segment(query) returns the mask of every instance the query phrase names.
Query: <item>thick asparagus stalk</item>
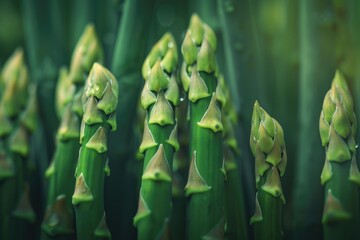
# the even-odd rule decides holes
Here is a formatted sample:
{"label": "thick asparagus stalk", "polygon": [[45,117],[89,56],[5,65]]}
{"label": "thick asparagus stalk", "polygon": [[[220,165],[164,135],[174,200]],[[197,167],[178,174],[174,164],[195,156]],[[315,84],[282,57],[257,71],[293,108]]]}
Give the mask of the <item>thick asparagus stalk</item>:
{"label": "thick asparagus stalk", "polygon": [[264,109],[260,107],[259,103],[255,101],[252,118],[252,122],[250,140],[250,144],[251,150],[255,158],[255,174],[257,190],[255,202],[255,212],[249,223],[254,225],[256,240],[274,240],[283,238],[282,221],[282,206],[285,202],[285,198],[283,194],[281,181],[280,178],[285,172],[287,161],[286,149],[284,139],[283,131],[279,123],[268,114]]}
{"label": "thick asparagus stalk", "polygon": [[76,181],[75,189],[72,198],[72,202],[75,208],[76,216],[76,221],[77,239],[110,239],[111,235],[106,225],[104,206],[104,185],[105,175],[110,173],[107,161],[107,139],[109,130],[115,130],[116,126],[115,122],[115,112],[118,100],[118,85],[114,76],[105,68],[96,62],[92,68],[86,82],[83,97],[83,107],[84,113],[82,121],[82,126],[80,134],[80,141],[82,145],[77,166],[75,171]]}
{"label": "thick asparagus stalk", "polygon": [[[52,164],[48,167],[53,171],[49,171],[50,175],[47,210],[42,224],[42,228],[45,233],[44,238],[53,239],[62,236],[66,239],[74,238],[75,234],[74,215],[71,197],[74,190],[75,182],[74,173],[79,150],[80,124],[83,111],[81,104],[81,97],[83,93],[83,86],[86,77],[89,73],[91,66],[94,62],[103,60],[103,51],[98,40],[94,27],[89,24],[85,29],[76,46],[72,58],[70,71],[69,73],[63,68],[60,72],[59,81],[57,86],[56,103],[57,111],[62,120],[57,133],[57,145]],[[57,221],[52,220],[57,218]]]}
{"label": "thick asparagus stalk", "polygon": [[163,239],[168,231],[171,211],[172,167],[174,153],[179,147],[177,136],[177,130],[174,107],[179,103],[179,89],[175,78],[175,74],[178,58],[175,40],[171,34],[167,33],[155,44],[144,63],[142,72],[143,76],[146,81],[141,97],[141,102],[142,106],[147,112],[147,117],[144,124],[144,131],[143,138],[140,148],[140,152],[144,153],[144,167],[139,198],[139,206],[138,211],[134,219],[134,223],[138,230],[138,239]]}
{"label": "thick asparagus stalk", "polygon": [[191,19],[189,27],[182,45],[182,50],[184,61],[181,72],[183,88],[187,91],[190,104],[190,153],[191,161],[187,185],[185,187],[185,193],[188,198],[188,214],[187,218],[188,228],[187,237],[191,240],[197,240],[203,238],[219,238],[223,237],[224,225],[224,175],[221,170],[223,163],[222,140],[222,130],[221,113],[216,94],[217,80],[215,55],[216,45],[216,37],[214,33],[206,24],[202,23],[198,16],[194,14]]}
{"label": "thick asparagus stalk", "polygon": [[356,155],[356,144],[355,139],[357,127],[357,120],[354,111],[354,106],[351,94],[344,77],[340,71],[337,71],[333,80],[331,88],[327,93],[325,97],[319,123],[320,135],[322,143],[326,151],[326,157],[324,167],[321,176],[321,182],[325,187],[325,195],[324,210],[322,220],[324,231],[324,236],[326,240],[333,239],[352,239],[359,234],[359,208],[359,195],[360,175],[357,164]]}

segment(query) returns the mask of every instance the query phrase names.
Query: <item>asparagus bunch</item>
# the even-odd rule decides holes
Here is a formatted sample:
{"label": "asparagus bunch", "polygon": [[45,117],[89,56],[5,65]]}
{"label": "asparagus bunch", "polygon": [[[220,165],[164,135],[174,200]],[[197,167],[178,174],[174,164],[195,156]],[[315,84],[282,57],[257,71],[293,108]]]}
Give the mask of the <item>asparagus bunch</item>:
{"label": "asparagus bunch", "polygon": [[255,172],[257,192],[255,202],[255,213],[249,222],[255,227],[255,239],[260,240],[274,240],[283,238],[282,221],[282,206],[285,202],[285,198],[283,194],[280,176],[284,175],[287,162],[287,158],[283,132],[282,128],[279,123],[268,114],[264,109],[260,107],[259,103],[256,101],[254,105],[251,128],[250,143],[251,150],[255,158]]}
{"label": "asparagus bunch", "polygon": [[61,235],[64,239],[75,238],[75,232],[74,215],[71,197],[74,191],[75,181],[74,174],[79,150],[80,124],[83,113],[81,99],[83,92],[83,85],[93,63],[103,61],[103,51],[98,39],[93,25],[88,25],[85,29],[76,46],[72,58],[70,72],[68,72],[66,68],[62,68],[60,71],[56,94],[56,107],[58,115],[62,120],[57,132],[57,143],[53,161],[47,172],[48,177],[50,177],[50,185],[48,195],[48,207],[42,224],[42,228],[45,233],[45,238],[50,239],[58,239]]}
{"label": "asparagus bunch", "polygon": [[29,199],[29,188],[26,182],[27,174],[27,159],[29,155],[30,147],[30,137],[36,126],[37,107],[36,106],[36,92],[34,86],[29,87],[28,78],[28,72],[24,60],[23,51],[19,48],[9,60],[5,66],[3,71],[4,89],[0,105],[0,117],[2,124],[0,130],[0,215],[0,239],[23,239],[26,228],[35,221],[35,214],[31,206]]}
{"label": "asparagus bunch", "polygon": [[140,146],[140,152],[144,154],[144,165],[140,192],[139,197],[139,206],[138,211],[134,219],[134,224],[138,229],[138,239],[167,239],[166,235],[168,232],[172,203],[171,199],[172,183],[172,169],[174,152],[178,150],[179,146],[177,138],[177,127],[175,119],[175,111],[174,107],[179,104],[179,89],[175,78],[175,74],[178,58],[175,40],[171,34],[166,33],[155,45],[146,59],[143,66],[142,71],[143,76],[146,81],[141,96],[141,105],[147,112],[147,116],[144,123],[144,130],[142,142]]}
{"label": "asparagus bunch", "polygon": [[185,194],[188,198],[188,214],[187,219],[188,227],[187,236],[190,240],[222,238],[224,229],[224,175],[222,171],[223,162],[222,141],[222,134],[223,126],[221,120],[221,112],[216,92],[217,84],[217,65],[215,59],[215,53],[217,42],[216,37],[212,29],[208,25],[204,24],[195,13],[191,18],[190,24],[185,36],[182,46],[182,52],[184,59],[181,71],[181,76],[183,88],[188,92],[188,96],[190,107],[190,154],[191,162],[189,172],[188,181],[185,187]]}
{"label": "asparagus bunch", "polygon": [[345,79],[341,72],[337,71],[335,75],[330,89],[325,96],[319,122],[319,127],[322,144],[325,148],[326,152],[326,157],[324,166],[321,175],[321,184],[325,186],[325,195],[324,210],[322,220],[324,231],[324,236],[326,240],[333,239],[352,239],[359,234],[359,196],[360,174],[357,166],[355,137],[357,128],[357,121],[354,109],[354,105],[351,94]]}
{"label": "asparagus bunch", "polygon": [[82,119],[80,135],[80,142],[82,146],[80,150],[78,162],[75,173],[76,179],[76,183],[74,193],[72,197],[72,202],[75,208],[76,216],[76,221],[77,239],[85,239],[89,240],[96,239],[110,239],[111,235],[106,225],[106,219],[104,209],[104,184],[105,176],[110,174],[107,157],[107,141],[109,130],[116,130],[116,110],[118,99],[118,86],[115,77],[105,68],[96,62],[92,68],[86,82],[82,98],[84,115]]}

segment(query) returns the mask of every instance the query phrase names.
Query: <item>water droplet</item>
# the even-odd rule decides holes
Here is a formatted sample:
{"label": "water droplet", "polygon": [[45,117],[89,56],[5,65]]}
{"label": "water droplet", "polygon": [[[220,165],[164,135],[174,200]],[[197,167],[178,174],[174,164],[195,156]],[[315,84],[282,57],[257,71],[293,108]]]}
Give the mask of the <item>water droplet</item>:
{"label": "water droplet", "polygon": [[357,148],[358,148],[358,144],[354,147]]}
{"label": "water droplet", "polygon": [[180,102],[183,102],[184,100],[184,98],[182,96],[180,99]]}

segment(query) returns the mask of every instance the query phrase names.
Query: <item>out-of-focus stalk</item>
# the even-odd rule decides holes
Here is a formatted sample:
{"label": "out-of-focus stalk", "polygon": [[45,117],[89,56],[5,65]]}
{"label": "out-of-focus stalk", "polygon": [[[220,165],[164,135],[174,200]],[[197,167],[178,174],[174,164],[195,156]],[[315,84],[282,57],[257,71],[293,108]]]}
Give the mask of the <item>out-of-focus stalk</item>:
{"label": "out-of-focus stalk", "polygon": [[[141,164],[135,160],[135,154],[138,144],[134,138],[133,124],[135,121],[137,103],[140,95],[142,86],[141,67],[147,53],[149,43],[153,44],[151,29],[149,23],[152,18],[154,11],[155,0],[133,0],[129,1],[124,1],[122,16],[120,20],[111,67],[112,72],[118,81],[121,92],[119,95],[119,104],[117,114],[117,125],[123,127],[109,136],[109,158],[115,161],[110,161],[111,167],[113,172],[106,181],[105,200],[105,204],[108,215],[108,223],[114,239],[134,239],[137,231],[133,225],[132,219],[137,210],[137,202],[139,190],[139,174],[141,168]],[[119,187],[123,190],[118,192]],[[148,40],[144,42],[145,36]],[[126,195],[121,193],[126,191]]]}
{"label": "out-of-focus stalk", "polygon": [[27,68],[25,64],[22,50],[17,50],[11,58],[3,72],[5,86],[3,95],[1,96],[0,109],[0,116],[2,124],[0,134],[0,149],[2,157],[0,167],[0,186],[0,238],[5,240],[12,239],[23,239],[26,233],[26,231],[35,220],[35,214],[31,206],[29,198],[29,188],[26,183],[27,173],[27,159],[29,155],[30,147],[30,137],[35,128],[37,115],[36,94],[35,87],[29,88]]}
{"label": "out-of-focus stalk", "polygon": [[229,90],[226,85],[223,76],[219,76],[219,84],[217,90],[217,94],[221,100],[222,105],[224,130],[223,135],[224,143],[223,141],[224,155],[224,171],[226,172],[225,187],[225,216],[226,220],[225,239],[229,240],[242,239],[248,239],[248,223],[245,204],[245,196],[243,188],[243,182],[240,169],[239,168],[238,163],[240,151],[235,134],[235,129],[237,126],[238,121],[236,112],[231,100]]}
{"label": "out-of-focus stalk", "polygon": [[75,239],[75,233],[74,214],[71,197],[74,190],[75,182],[74,173],[78,157],[79,148],[80,124],[83,113],[81,99],[83,92],[83,87],[86,77],[89,73],[92,64],[103,61],[103,51],[98,39],[93,25],[89,24],[85,29],[74,50],[71,62],[70,73],[64,68],[60,70],[59,80],[56,91],[56,107],[58,115],[62,118],[61,123],[57,132],[57,144],[55,154],[47,172],[49,179],[49,186],[47,208],[42,225],[44,239]]}
{"label": "out-of-focus stalk", "polygon": [[320,146],[320,140],[314,133],[318,131],[318,123],[319,110],[321,107],[322,97],[326,92],[326,87],[330,82],[334,67],[334,46],[333,42],[334,38],[331,33],[332,19],[328,17],[330,4],[322,1],[303,0],[299,2],[300,50],[299,53],[300,62],[299,96],[299,106],[298,110],[299,122],[298,124],[299,128],[297,160],[295,164],[294,178],[292,198],[292,216],[294,229],[292,236],[294,240],[299,240],[304,239],[315,240],[322,239],[321,220],[323,201],[323,188],[319,185],[313,184],[318,182],[318,176],[321,174],[322,164],[319,160],[324,158],[324,152],[314,146]]}

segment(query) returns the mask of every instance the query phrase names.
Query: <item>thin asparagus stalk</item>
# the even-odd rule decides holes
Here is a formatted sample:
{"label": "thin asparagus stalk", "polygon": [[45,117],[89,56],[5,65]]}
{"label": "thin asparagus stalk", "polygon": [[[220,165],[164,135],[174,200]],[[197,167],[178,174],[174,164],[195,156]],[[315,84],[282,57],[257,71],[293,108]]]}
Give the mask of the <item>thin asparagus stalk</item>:
{"label": "thin asparagus stalk", "polygon": [[57,144],[53,162],[49,169],[52,169],[50,179],[50,183],[48,195],[48,205],[42,224],[42,228],[46,235],[43,239],[59,239],[59,236],[64,236],[64,239],[74,239],[75,233],[74,214],[71,201],[71,197],[74,190],[75,181],[74,174],[78,151],[80,147],[79,142],[80,130],[79,115],[72,110],[72,105],[68,105],[65,111],[62,122],[57,134]]}
{"label": "thin asparagus stalk", "polygon": [[74,215],[71,197],[74,191],[75,181],[74,174],[79,150],[80,124],[83,113],[81,102],[81,97],[83,93],[83,85],[86,77],[89,73],[91,65],[97,61],[101,62],[103,59],[103,51],[98,39],[93,25],[88,25],[85,29],[76,46],[72,58],[70,71],[68,74],[65,68],[60,71],[59,82],[57,87],[56,102],[57,111],[62,120],[57,133],[57,144],[53,162],[49,167],[51,176],[50,179],[47,210],[42,224],[42,228],[45,233],[44,239],[58,239],[62,236],[65,239],[75,238],[75,232]]}
{"label": "thin asparagus stalk", "polygon": [[202,23],[198,16],[195,13],[191,18],[189,27],[182,45],[182,50],[184,61],[181,72],[182,76],[182,84],[188,95],[190,106],[190,153],[191,161],[187,185],[185,187],[185,194],[188,198],[188,212],[187,221],[188,225],[187,238],[191,240],[218,238],[222,238],[224,229],[224,175],[221,170],[223,163],[222,140],[222,131],[221,112],[217,100],[216,90],[217,84],[217,67],[215,59],[216,41],[216,37],[213,31],[206,24]]}
{"label": "thin asparagus stalk", "polygon": [[352,239],[360,233],[359,226],[360,209],[359,204],[359,197],[360,175],[357,164],[356,153],[356,144],[355,139],[357,127],[357,121],[354,109],[354,105],[352,97],[346,81],[341,72],[337,71],[335,75],[330,89],[327,93],[325,97],[319,123],[321,141],[326,151],[326,157],[324,167],[321,176],[321,182],[325,187],[325,195],[324,210],[322,220],[324,231],[324,239],[328,240],[335,239]]}
{"label": "thin asparagus stalk", "polygon": [[235,135],[235,128],[238,121],[236,112],[231,100],[229,90],[225,84],[224,78],[221,75],[219,79],[219,84],[217,89],[217,93],[222,102],[223,108],[222,108],[224,119],[223,121],[224,125],[223,139],[224,139],[223,145],[224,151],[224,171],[226,172],[225,187],[225,208],[226,218],[225,239],[231,240],[240,239],[248,239],[248,224],[246,211],[242,177],[241,176],[237,160],[240,154],[240,150]]}
{"label": "thin asparagus stalk", "polygon": [[177,128],[175,120],[175,111],[174,107],[179,103],[179,89],[175,78],[175,74],[178,58],[175,40],[171,34],[167,33],[155,44],[144,63],[142,72],[143,76],[146,81],[141,97],[141,102],[142,106],[147,112],[147,117],[145,121],[143,140],[140,146],[140,152],[144,154],[144,165],[140,192],[139,197],[139,206],[138,211],[134,219],[134,224],[138,229],[138,239],[169,239],[166,236],[169,230],[169,225],[171,210],[172,173],[173,157],[175,151],[180,147],[177,138]]}
{"label": "thin asparagus stalk", "polygon": [[[111,161],[111,165],[113,173],[106,181],[105,199],[109,222],[108,223],[114,239],[134,239],[136,236],[136,229],[133,225],[132,217],[136,214],[137,209],[138,189],[140,184],[139,179],[140,174],[134,174],[134,172],[138,173],[142,166],[134,158],[138,143],[134,142],[133,126],[136,114],[136,107],[141,91],[142,83],[140,70],[147,53],[147,44],[144,43],[144,36],[152,36],[149,20],[153,17],[155,0],[133,0],[129,1],[124,1],[123,11],[118,28],[117,37],[112,61],[111,70],[116,78],[119,82],[119,90],[127,89],[119,94],[119,105],[117,113],[117,126],[125,126],[120,131],[116,131],[109,136],[109,158],[118,161]],[[117,190],[120,186],[127,195]]]}
{"label": "thin asparagus stalk", "polygon": [[285,198],[282,189],[282,184],[280,178],[285,172],[287,161],[286,149],[284,139],[283,131],[279,123],[268,114],[264,109],[260,107],[259,103],[255,101],[252,118],[252,122],[250,140],[250,144],[251,150],[255,158],[255,174],[257,190],[255,202],[255,212],[250,222],[254,227],[256,240],[265,240],[283,239],[282,220],[282,206],[285,202]]}
{"label": "thin asparagus stalk", "polygon": [[81,148],[77,167],[75,172],[76,182],[74,193],[72,197],[72,202],[75,208],[76,216],[76,221],[77,239],[85,239],[89,240],[96,239],[111,239],[111,234],[106,225],[106,219],[104,209],[104,185],[105,175],[110,173],[107,161],[107,137],[110,130],[115,130],[116,126],[115,114],[118,98],[118,85],[114,76],[105,68],[96,62],[92,68],[86,82],[83,97],[83,105],[84,113],[82,121],[83,126],[80,135]]}
{"label": "thin asparagus stalk", "polygon": [[8,229],[10,235],[8,239],[17,239],[34,238],[33,234],[37,234],[33,231],[30,231],[34,226],[36,218],[30,199],[30,187],[28,183],[29,179],[28,166],[28,161],[30,149],[30,138],[36,127],[37,123],[37,111],[36,90],[34,86],[31,86],[25,109],[21,113],[16,127],[9,137],[9,149],[12,155],[10,155],[13,159],[16,172],[15,178],[13,179],[14,185],[7,185],[7,186],[15,189],[17,198],[15,201],[17,205],[13,211],[12,210],[9,224],[12,228]]}
{"label": "thin asparagus stalk", "polygon": [[298,124],[300,126],[297,147],[297,160],[294,167],[295,169],[292,198],[292,206],[293,212],[292,217],[294,228],[292,239],[299,240],[305,239],[314,240],[322,239],[321,219],[323,202],[321,200],[324,194],[322,186],[313,184],[318,181],[318,177],[321,173],[322,165],[320,161],[313,161],[324,158],[324,153],[318,148],[313,147],[320,145],[320,140],[314,133],[318,131],[318,127],[317,122],[323,94],[324,96],[327,90],[325,86],[329,85],[331,80],[335,63],[333,30],[328,22],[320,20],[317,13],[332,12],[329,8],[332,5],[322,1],[303,0],[298,2],[299,20],[299,37],[300,47],[299,51],[300,67],[300,72],[298,90],[299,91]]}

